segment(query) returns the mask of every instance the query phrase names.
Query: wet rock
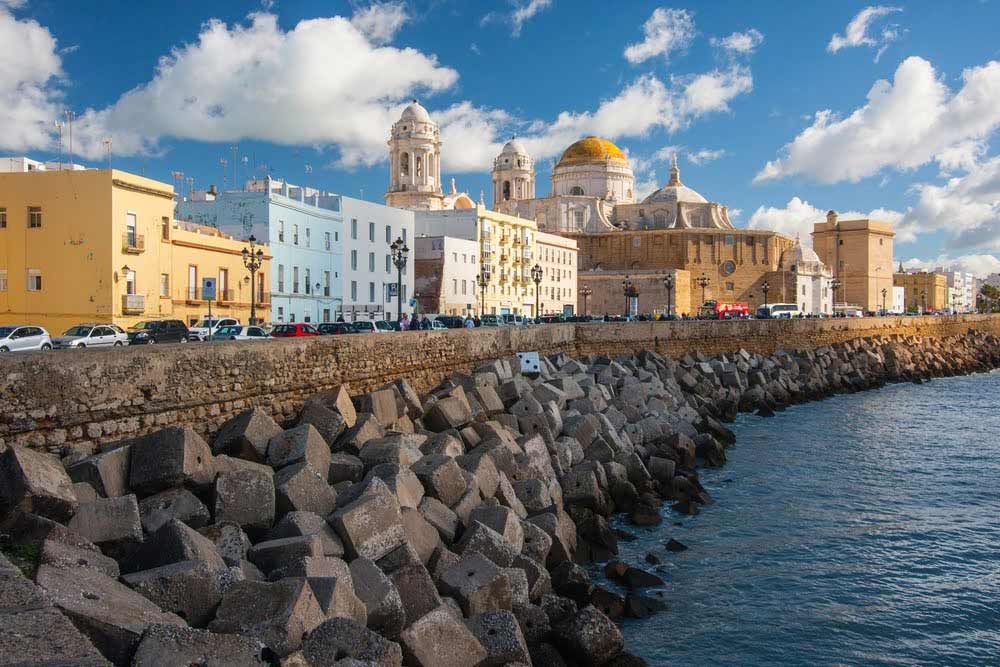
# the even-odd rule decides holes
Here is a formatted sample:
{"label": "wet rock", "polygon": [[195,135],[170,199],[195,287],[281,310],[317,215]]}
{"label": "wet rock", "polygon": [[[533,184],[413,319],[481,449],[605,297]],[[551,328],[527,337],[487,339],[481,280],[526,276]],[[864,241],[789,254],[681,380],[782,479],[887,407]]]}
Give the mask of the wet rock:
{"label": "wet rock", "polygon": [[628,617],[640,619],[645,618],[666,609],[666,603],[657,597],[642,594],[633,592],[629,592],[625,598],[625,612]]}
{"label": "wet rock", "polygon": [[635,567],[629,567],[626,571],[622,578],[623,583],[630,589],[637,589],[659,587],[663,586],[664,582],[660,577]]}
{"label": "wet rock", "polygon": [[675,553],[685,551],[689,548],[687,546],[673,538],[671,538],[665,543],[665,547],[667,551]]}
{"label": "wet rock", "polygon": [[595,587],[590,598],[591,603],[612,620],[616,620],[625,615],[626,602],[624,597],[603,587]]}

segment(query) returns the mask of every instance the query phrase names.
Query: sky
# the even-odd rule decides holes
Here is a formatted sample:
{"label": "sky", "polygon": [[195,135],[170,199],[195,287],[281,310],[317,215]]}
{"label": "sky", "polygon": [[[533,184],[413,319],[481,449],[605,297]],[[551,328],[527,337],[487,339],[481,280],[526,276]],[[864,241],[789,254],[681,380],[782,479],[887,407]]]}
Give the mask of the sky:
{"label": "sky", "polygon": [[442,127],[442,177],[475,197],[490,192],[489,167],[505,141],[516,133],[536,159],[538,196],[549,193],[551,167],[569,143],[591,134],[611,139],[630,154],[640,196],[666,183],[671,155],[677,153],[684,183],[727,207],[737,226],[775,229],[808,242],[812,226],[831,208],[844,217],[869,216],[895,224],[895,257],[910,267],[950,266],[983,274],[1000,270],[1000,52],[994,31],[1000,23],[1000,0],[895,3],[726,1],[672,4],[578,0],[214,1],[68,3],[63,0],[0,0],[0,153],[55,160],[68,151],[67,112],[72,112],[75,161],[92,166],[108,165],[170,182],[179,171],[197,187],[231,187],[236,182],[263,175],[380,202],[388,180],[386,140],[391,126],[410,99],[419,99]]}

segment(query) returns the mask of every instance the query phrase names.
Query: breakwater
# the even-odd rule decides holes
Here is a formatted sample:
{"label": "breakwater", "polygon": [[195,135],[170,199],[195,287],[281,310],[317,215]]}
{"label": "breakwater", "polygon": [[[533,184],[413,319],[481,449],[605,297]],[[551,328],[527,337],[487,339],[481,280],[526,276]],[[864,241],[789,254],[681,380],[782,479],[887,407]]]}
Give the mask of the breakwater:
{"label": "breakwater", "polygon": [[[352,397],[343,389],[313,395],[293,417],[278,424],[263,410],[249,410],[224,423],[209,443],[191,428],[170,427],[117,443],[88,458],[73,452],[62,460],[24,447],[8,447],[0,459],[0,524],[7,546],[33,583],[1,561],[5,623],[27,626],[30,613],[71,620],[59,642],[13,636],[10,651],[57,661],[65,650],[121,664],[190,664],[208,654],[234,664],[330,664],[343,659],[385,665],[571,664],[576,665],[638,665],[613,619],[654,615],[662,606],[662,580],[642,564],[617,560],[619,538],[608,519],[619,512],[641,527],[660,523],[663,502],[688,515],[711,501],[697,468],[722,466],[735,437],[724,424],[743,410],[769,414],[781,406],[898,382],[987,370],[1000,365],[1000,338],[972,331],[961,336],[858,339],[799,352],[663,355],[653,351],[615,357],[598,354],[578,359],[562,352],[543,359],[539,377],[524,377],[513,358],[498,359],[449,376],[423,396],[403,380]],[[596,585],[580,563],[608,560],[605,571],[629,590],[626,596]]]}

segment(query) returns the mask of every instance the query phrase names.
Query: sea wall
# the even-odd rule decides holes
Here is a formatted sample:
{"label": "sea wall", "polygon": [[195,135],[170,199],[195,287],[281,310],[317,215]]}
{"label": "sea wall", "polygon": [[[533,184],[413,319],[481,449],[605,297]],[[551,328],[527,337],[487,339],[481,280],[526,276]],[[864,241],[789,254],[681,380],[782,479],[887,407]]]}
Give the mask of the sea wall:
{"label": "sea wall", "polygon": [[6,355],[2,359],[0,442],[26,444],[58,453],[73,445],[81,448],[148,432],[168,424],[187,424],[203,434],[214,432],[222,422],[252,405],[263,407],[278,419],[294,413],[307,395],[348,382],[354,392],[365,391],[405,376],[418,391],[425,391],[451,372],[469,369],[485,361],[520,352],[620,355],[648,349],[677,359],[697,350],[712,354],[739,350],[768,355],[779,349],[810,349],[858,338],[900,336],[938,337],[960,335],[972,330],[1000,334],[1000,316],[969,315],[952,317],[904,317],[819,320],[598,323],[336,337],[268,342],[197,344]]}

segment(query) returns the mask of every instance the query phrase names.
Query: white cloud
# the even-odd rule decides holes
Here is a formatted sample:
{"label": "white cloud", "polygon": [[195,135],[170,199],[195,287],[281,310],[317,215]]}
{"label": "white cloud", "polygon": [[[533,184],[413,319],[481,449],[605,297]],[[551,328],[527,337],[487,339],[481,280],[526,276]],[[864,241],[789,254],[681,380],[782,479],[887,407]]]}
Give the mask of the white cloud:
{"label": "white cloud", "polygon": [[23,7],[27,4],[27,0],[0,0],[0,10],[9,9],[18,9]]}
{"label": "white cloud", "polygon": [[985,277],[992,273],[1000,273],[1000,259],[990,254],[974,254],[955,256],[943,254],[934,259],[911,258],[901,261],[905,269],[934,270],[941,268],[945,270],[954,271],[970,272],[980,277]]}
{"label": "white cloud", "polygon": [[552,5],[553,0],[509,0],[515,9],[508,13],[496,11],[489,12],[480,18],[480,27],[497,22],[507,22],[511,24],[512,37],[519,37],[525,23]]}
{"label": "white cloud", "polygon": [[23,6],[22,2],[2,0],[0,4],[0,42],[4,51],[0,59],[0,147],[12,151],[20,152],[35,148],[51,147],[53,126],[60,111],[61,92],[58,86],[63,73],[56,40],[48,30],[33,20],[18,20],[8,11]]}
{"label": "white cloud", "polygon": [[655,171],[649,171],[647,179],[637,181],[635,185],[635,201],[640,202],[661,187]]}
{"label": "white cloud", "polygon": [[352,25],[373,43],[380,45],[390,43],[401,27],[405,24],[409,17],[404,2],[390,1],[392,2],[375,2],[363,9],[356,10],[351,19]]}
{"label": "white cloud", "polygon": [[471,43],[469,48],[471,52],[478,56],[479,55],[481,55],[481,51],[479,46],[475,43]]}
{"label": "white cloud", "polygon": [[700,165],[716,160],[726,155],[727,153],[725,149],[701,149],[694,152],[690,152],[686,154],[686,159],[693,164],[701,166]]}
{"label": "white cloud", "polygon": [[876,5],[867,7],[859,12],[847,25],[844,35],[834,34],[827,46],[827,50],[831,53],[836,53],[842,49],[864,46],[877,48],[875,60],[877,62],[888,45],[900,36],[897,26],[887,26],[874,35],[869,32],[873,22],[886,15],[902,11],[901,7],[883,6]]}
{"label": "white cloud", "polygon": [[753,81],[749,68],[735,65],[725,70],[715,70],[695,76],[687,81],[682,102],[683,111],[688,114],[699,115],[704,113],[729,110],[728,102],[737,96],[752,91]]}
{"label": "white cloud", "polygon": [[879,80],[870,88],[866,104],[840,119],[830,109],[816,112],[813,123],[783,148],[779,158],[768,162],[755,177],[755,183],[799,174],[824,183],[846,181],[856,182],[887,167],[905,170],[921,166],[939,157],[949,164],[954,164],[953,150],[967,142],[983,140],[1000,125],[1000,62],[994,61],[962,71],[962,88],[953,94],[939,78],[930,62],[917,57],[909,57],[896,70],[893,82]]}
{"label": "white cloud", "polygon": [[[160,140],[169,137],[214,142],[235,141],[246,137],[286,145],[337,144],[342,165],[374,164],[386,158],[385,137],[406,101],[420,91],[448,90],[458,79],[456,71],[439,65],[435,57],[415,50],[373,45],[354,23],[342,17],[304,20],[288,31],[281,30],[273,14],[252,14],[248,24],[228,26],[217,19],[205,24],[196,42],[177,47],[161,60],[152,80],[122,95],[111,107],[87,111],[73,128],[85,155],[100,156],[102,137],[112,135],[116,154],[133,154],[157,151]],[[365,18],[369,30],[387,24]]]}
{"label": "white cloud", "polygon": [[[776,231],[790,237],[800,236],[804,244],[811,245],[811,235],[814,223],[826,221],[827,211],[815,207],[807,201],[795,196],[783,207],[759,207],[751,216],[747,226],[752,229],[766,229]],[[904,214],[894,211],[879,208],[866,213],[856,211],[837,212],[839,219],[844,220],[863,218],[869,218],[897,224]]]}
{"label": "white cloud", "polygon": [[466,101],[455,104],[443,111],[433,113],[433,118],[441,127],[441,137],[444,147],[461,147],[461,150],[442,150],[442,166],[444,170],[458,173],[473,172],[488,173],[494,159],[502,149],[504,141],[509,138],[501,134],[503,128],[511,123],[511,117],[505,111],[479,108]]}
{"label": "white cloud", "polygon": [[624,52],[626,59],[633,64],[641,63],[651,58],[661,55],[668,59],[672,52],[686,49],[692,42],[696,33],[693,15],[685,9],[659,8],[655,9],[643,26],[644,38],[642,42],[628,45]]}
{"label": "white cloud", "polygon": [[709,43],[714,47],[721,48],[731,55],[748,55],[753,53],[760,45],[764,39],[764,35],[758,30],[752,28],[743,33],[735,32],[726,37],[722,38],[712,37]]}

